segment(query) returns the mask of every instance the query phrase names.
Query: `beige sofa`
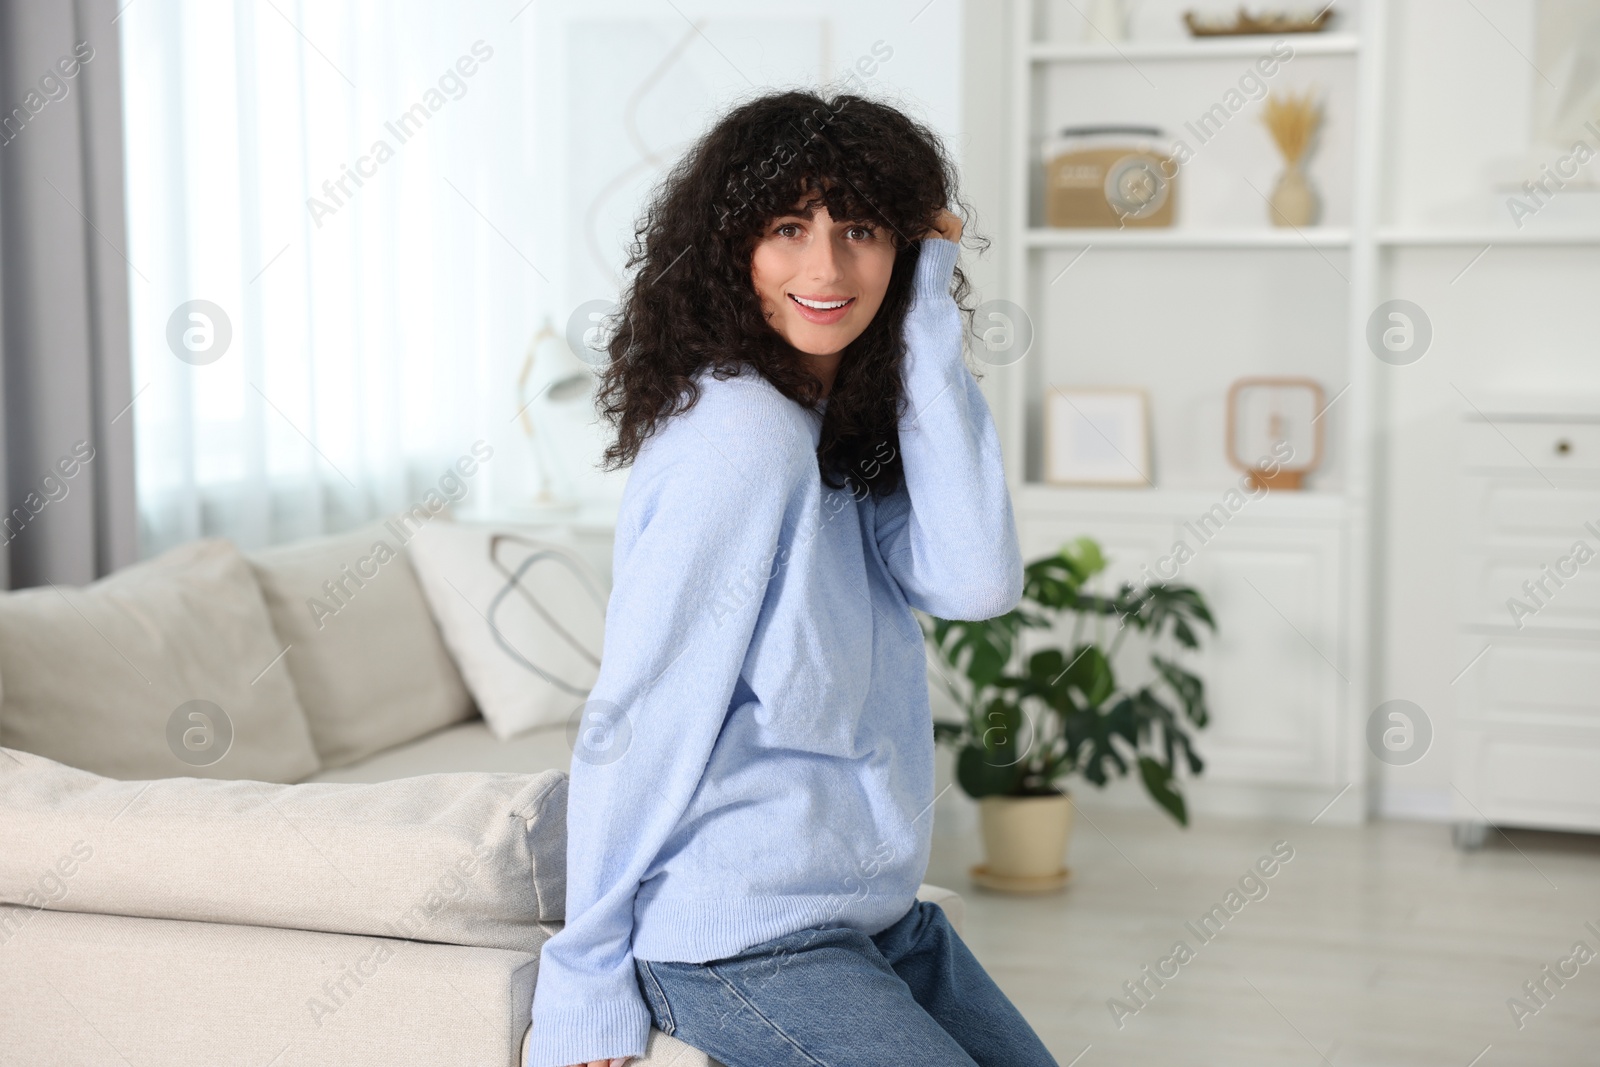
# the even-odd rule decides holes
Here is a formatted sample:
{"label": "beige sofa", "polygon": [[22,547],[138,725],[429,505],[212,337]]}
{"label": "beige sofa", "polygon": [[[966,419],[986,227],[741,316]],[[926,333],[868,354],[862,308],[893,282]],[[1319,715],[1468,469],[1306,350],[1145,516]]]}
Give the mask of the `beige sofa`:
{"label": "beige sofa", "polygon": [[[500,740],[486,726],[444,646],[403,550],[316,628],[303,602],[384,532],[375,526],[244,556],[220,540],[200,541],[81,589],[0,594],[0,1065],[136,1064],[187,1065],[521,1065],[530,1041],[529,1019],[540,945],[560,929],[564,906],[566,773],[572,753],[563,722]],[[226,710],[227,754],[212,764],[188,754],[190,735],[217,725],[186,712],[195,702]],[[655,1030],[640,1066],[712,1067],[714,1060]],[[963,900],[951,891],[924,885],[918,897],[939,902],[960,929]],[[610,547],[600,538],[574,544],[605,574]]]}

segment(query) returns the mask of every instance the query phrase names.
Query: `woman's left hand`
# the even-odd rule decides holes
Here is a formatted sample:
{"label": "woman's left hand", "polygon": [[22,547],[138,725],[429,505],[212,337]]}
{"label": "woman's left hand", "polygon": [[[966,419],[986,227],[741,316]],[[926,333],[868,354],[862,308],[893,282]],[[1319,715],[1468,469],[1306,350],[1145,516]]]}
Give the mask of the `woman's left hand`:
{"label": "woman's left hand", "polygon": [[963,224],[961,218],[947,209],[942,209],[931,228],[923,237],[941,237],[948,240],[959,243],[962,234]]}

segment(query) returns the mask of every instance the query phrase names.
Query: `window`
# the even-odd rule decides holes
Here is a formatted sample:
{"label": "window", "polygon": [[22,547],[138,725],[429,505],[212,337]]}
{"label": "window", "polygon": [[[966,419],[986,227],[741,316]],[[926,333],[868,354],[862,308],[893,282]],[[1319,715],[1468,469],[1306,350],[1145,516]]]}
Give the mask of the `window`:
{"label": "window", "polygon": [[[539,483],[534,452],[518,413],[538,389],[517,382],[530,341],[546,322],[563,335],[575,308],[616,297],[636,211],[677,155],[729,101],[766,88],[839,76],[883,38],[895,57],[858,85],[932,103],[932,121],[956,111],[957,6],[867,17],[855,6],[829,2],[803,14],[752,12],[748,3],[673,7],[656,3],[501,2],[427,3],[141,0],[121,14],[138,492],[144,555],[196,536],[227,535],[246,548],[344,528],[414,504],[480,438],[495,449],[471,484],[472,503],[510,515]],[[567,496],[614,500],[626,475],[602,476],[593,468],[605,441],[590,404],[537,398],[530,408],[544,459]]]}

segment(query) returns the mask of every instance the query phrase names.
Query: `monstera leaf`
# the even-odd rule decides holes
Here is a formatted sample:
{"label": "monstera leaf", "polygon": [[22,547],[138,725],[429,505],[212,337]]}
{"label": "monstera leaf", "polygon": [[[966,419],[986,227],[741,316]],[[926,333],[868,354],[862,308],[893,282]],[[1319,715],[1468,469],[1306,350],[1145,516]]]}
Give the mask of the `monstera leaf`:
{"label": "monstera leaf", "polygon": [[1027,565],[1024,572],[1024,602],[1030,602],[1049,611],[1059,611],[1075,605],[1082,586],[1105,568],[1106,562],[1098,545],[1089,538],[1081,538],[1064,546],[1056,554],[1040,558]]}
{"label": "monstera leaf", "polygon": [[1198,727],[1205,727],[1209,721],[1209,712],[1205,701],[1204,688],[1202,680],[1173,662],[1152,654],[1151,661],[1164,681],[1177,693],[1183,705],[1186,717]]}
{"label": "monstera leaf", "polygon": [[1140,757],[1139,764],[1143,783],[1149,795],[1181,825],[1187,826],[1186,803],[1183,796],[1172,788],[1173,777],[1171,771],[1165,766],[1150,757]]}
{"label": "monstera leaf", "polygon": [[1023,621],[1013,612],[995,619],[979,621],[933,619],[931,630],[924,631],[940,654],[952,667],[965,674],[977,692],[981,693],[999,682],[1013,653],[1017,634]]}
{"label": "monstera leaf", "polygon": [[1023,758],[1030,743],[1026,718],[1019,706],[997,697],[987,707],[984,717],[985,727],[972,742],[965,745],[957,755],[956,776],[963,789],[974,798],[992,795],[1006,795],[1015,791],[1026,769],[1023,764]]}
{"label": "monstera leaf", "polygon": [[1133,617],[1135,624],[1157,636],[1169,625],[1174,638],[1186,648],[1193,649],[1199,646],[1198,637],[1191,623],[1203,623],[1215,631],[1215,624],[1207,606],[1198,591],[1186,586],[1170,586],[1158,584],[1148,588],[1138,613]]}

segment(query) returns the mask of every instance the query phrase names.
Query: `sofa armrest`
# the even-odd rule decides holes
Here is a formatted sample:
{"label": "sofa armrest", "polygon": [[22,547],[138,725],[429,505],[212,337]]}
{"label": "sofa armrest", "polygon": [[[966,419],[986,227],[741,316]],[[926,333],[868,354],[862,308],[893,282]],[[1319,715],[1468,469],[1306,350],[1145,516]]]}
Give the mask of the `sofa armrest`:
{"label": "sofa armrest", "polygon": [[939,905],[945,913],[948,920],[957,933],[964,936],[965,902],[958,892],[939,886],[923,883],[916,894],[919,901],[930,901]]}
{"label": "sofa armrest", "polygon": [[564,917],[567,772],[432,774],[373,784],[316,783],[284,784],[181,778],[120,782],[29,754],[0,750],[0,824],[7,840],[0,852],[0,903],[97,913],[390,937],[537,953]]}
{"label": "sofa armrest", "polygon": [[159,1064],[165,1067],[213,1067],[218,1064],[366,1067],[424,1064],[434,1067],[519,1067],[522,1038],[528,1026],[539,957],[534,953],[310,931],[0,906],[0,1062],[22,1064]]}

